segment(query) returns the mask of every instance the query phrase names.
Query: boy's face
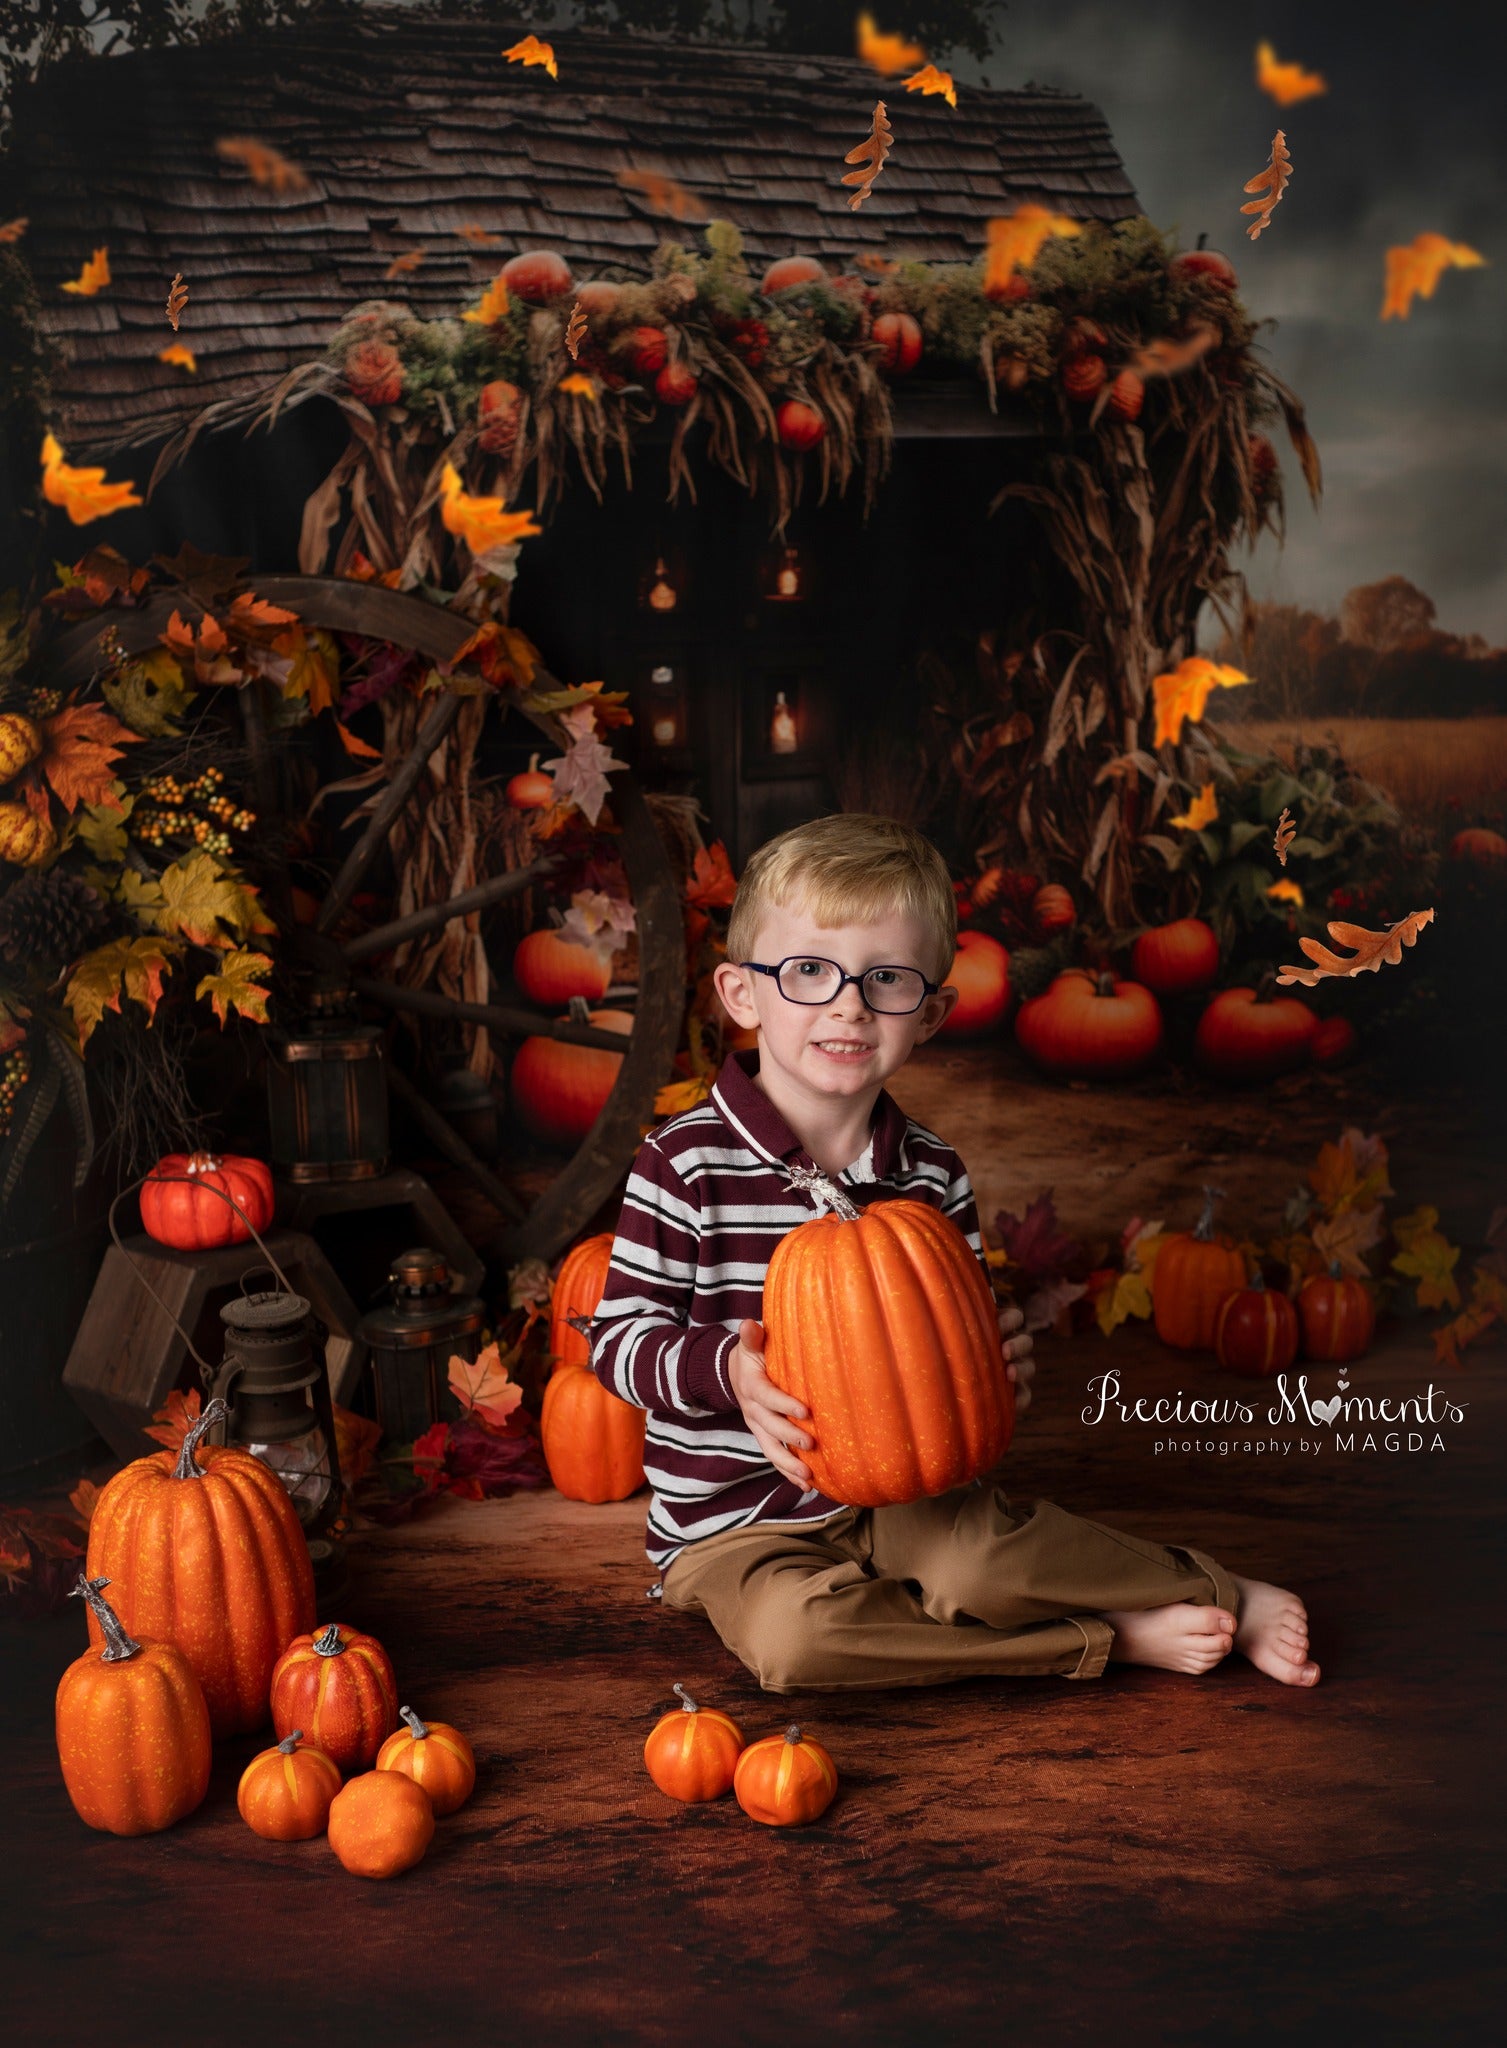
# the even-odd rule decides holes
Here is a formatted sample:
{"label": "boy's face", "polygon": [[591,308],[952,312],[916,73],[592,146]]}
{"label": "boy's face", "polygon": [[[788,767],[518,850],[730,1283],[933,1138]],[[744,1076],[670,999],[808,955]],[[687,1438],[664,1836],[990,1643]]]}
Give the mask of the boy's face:
{"label": "boy's face", "polygon": [[[946,987],[906,1015],[870,1009],[860,986],[850,981],[828,999],[813,1004],[792,1002],[782,995],[774,977],[724,961],[713,976],[719,994],[736,1024],[759,1030],[761,1074],[768,1065],[777,1068],[801,1090],[829,1098],[872,1092],[903,1065],[914,1046],[932,1036],[958,999],[958,991]],[[924,924],[908,914],[893,912],[871,922],[833,927],[818,926],[799,904],[769,909],[761,922],[752,959],[772,967],[793,956],[834,960],[846,974],[861,975],[872,967],[908,967],[936,979],[935,943]]]}

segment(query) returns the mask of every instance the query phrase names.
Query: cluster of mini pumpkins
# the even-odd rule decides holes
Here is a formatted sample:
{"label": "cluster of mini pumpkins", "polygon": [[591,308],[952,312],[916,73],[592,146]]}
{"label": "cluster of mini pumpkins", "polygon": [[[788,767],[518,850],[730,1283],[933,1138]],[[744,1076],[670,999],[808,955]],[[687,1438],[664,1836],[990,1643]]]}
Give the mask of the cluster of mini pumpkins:
{"label": "cluster of mini pumpkins", "polygon": [[89,1826],[124,1836],[157,1832],[197,1809],[209,1786],[212,1741],[273,1725],[279,1741],[253,1759],[239,1779],[238,1810],[256,1833],[278,1841],[326,1834],[341,1863],[354,1874],[387,1878],[419,1861],[433,1836],[436,1815],[455,1811],[476,1781],[472,1746],[457,1729],[401,1709],[391,1663],[377,1639],[339,1624],[317,1625],[309,1549],[289,1497],[271,1469],[246,1451],[200,1443],[225,1410],[216,1399],[186,1435],[180,1452],[154,1452],[123,1467],[103,1488],[91,1519],[86,1564],[75,1591],[88,1602],[91,1647],[64,1671],[56,1694],[55,1733],[64,1782],[75,1809]]}
{"label": "cluster of mini pumpkins", "polygon": [[645,1741],[644,1760],[653,1782],[665,1796],[687,1803],[711,1802],[732,1790],[740,1807],[750,1818],[769,1826],[797,1825],[817,1820],[835,1797],[839,1776],[828,1750],[792,1723],[782,1732],[747,1744],[735,1720],[719,1710],[702,1708],[678,1682],[672,1688],[683,1704],[661,1716]]}
{"label": "cluster of mini pumpkins", "polygon": [[1375,1308],[1368,1284],[1330,1259],[1327,1272],[1311,1274],[1301,1282],[1295,1301],[1286,1292],[1267,1286],[1259,1264],[1248,1277],[1245,1255],[1230,1237],[1212,1230],[1216,1191],[1205,1187],[1203,1210],[1193,1230],[1168,1237],[1158,1248],[1151,1284],[1154,1326],[1162,1341],[1177,1348],[1211,1351],[1226,1369],[1253,1377],[1275,1376],[1293,1364],[1300,1353],[1310,1362],[1344,1363],[1364,1355],[1375,1332]]}
{"label": "cluster of mini pumpkins", "polygon": [[[57,835],[44,808],[38,812],[19,796],[0,795],[0,863],[29,868],[44,862],[57,846]],[[19,712],[9,711],[0,713],[0,790],[4,790],[43,754],[47,741],[40,725]]]}

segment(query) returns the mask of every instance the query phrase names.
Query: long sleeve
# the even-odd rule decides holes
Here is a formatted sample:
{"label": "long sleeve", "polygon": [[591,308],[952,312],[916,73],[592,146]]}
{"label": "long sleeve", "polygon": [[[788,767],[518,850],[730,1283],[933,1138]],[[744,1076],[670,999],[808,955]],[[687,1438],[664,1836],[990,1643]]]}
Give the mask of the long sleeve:
{"label": "long sleeve", "polygon": [[692,1324],[701,1230],[699,1201],[658,1146],[650,1139],[640,1147],[628,1179],[604,1290],[593,1320],[590,1359],[593,1372],[608,1390],[637,1407],[694,1415],[739,1409],[725,1370],[738,1335],[723,1322]]}

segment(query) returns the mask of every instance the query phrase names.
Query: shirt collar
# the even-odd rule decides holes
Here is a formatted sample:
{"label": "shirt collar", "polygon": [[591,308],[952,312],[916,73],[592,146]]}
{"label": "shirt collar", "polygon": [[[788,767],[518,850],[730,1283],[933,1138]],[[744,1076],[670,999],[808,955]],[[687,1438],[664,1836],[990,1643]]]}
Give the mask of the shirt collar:
{"label": "shirt collar", "polygon": [[[727,1122],[757,1153],[772,1161],[792,1159],[808,1167],[815,1164],[777,1106],[754,1082],[760,1063],[759,1049],[755,1047],[736,1050],[726,1056],[711,1095]],[[898,1164],[907,1117],[887,1091],[880,1088],[870,1125],[874,1181],[890,1179]]]}

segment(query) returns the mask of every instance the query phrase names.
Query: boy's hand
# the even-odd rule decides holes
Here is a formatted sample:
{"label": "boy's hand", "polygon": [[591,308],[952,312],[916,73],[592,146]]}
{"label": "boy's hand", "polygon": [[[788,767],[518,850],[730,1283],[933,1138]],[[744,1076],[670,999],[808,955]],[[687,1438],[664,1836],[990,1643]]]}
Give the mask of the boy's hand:
{"label": "boy's hand", "polygon": [[1016,1304],[999,1309],[999,1324],[1008,1377],[1015,1388],[1015,1411],[1017,1420],[1032,1403],[1032,1383],[1037,1363],[1032,1356],[1033,1338],[1029,1333],[1011,1338],[1010,1333],[1024,1323],[1024,1311]]}
{"label": "boy's hand", "polygon": [[815,1439],[796,1425],[809,1418],[809,1412],[798,1400],[777,1388],[768,1376],[762,1360],[766,1336],[762,1324],[749,1318],[739,1323],[739,1340],[728,1360],[728,1379],[738,1400],[746,1424],[771,1464],[786,1478],[807,1489],[813,1484],[811,1471],[797,1455],[800,1448],[809,1448]]}

